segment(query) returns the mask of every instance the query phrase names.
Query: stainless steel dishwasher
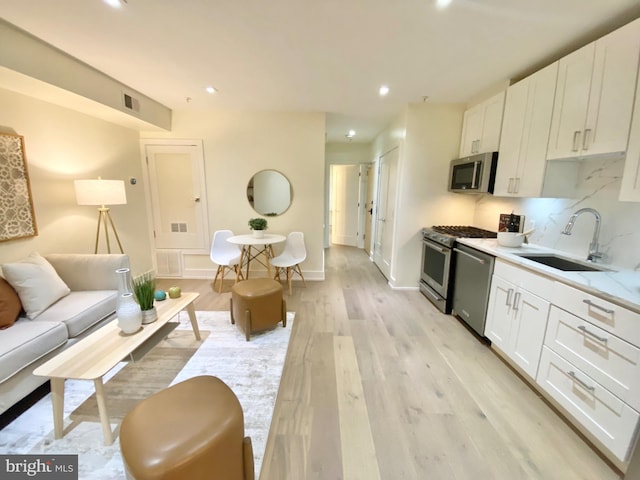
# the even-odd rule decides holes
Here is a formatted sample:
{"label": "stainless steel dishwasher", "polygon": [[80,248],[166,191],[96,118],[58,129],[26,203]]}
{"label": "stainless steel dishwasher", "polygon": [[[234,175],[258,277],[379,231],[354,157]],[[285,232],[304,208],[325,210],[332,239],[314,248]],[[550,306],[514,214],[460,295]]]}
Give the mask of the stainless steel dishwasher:
{"label": "stainless steel dishwasher", "polygon": [[453,284],[453,292],[452,313],[469,325],[480,337],[485,337],[484,332],[491,280],[494,268],[495,257],[462,244],[457,243],[454,249],[455,274]]}

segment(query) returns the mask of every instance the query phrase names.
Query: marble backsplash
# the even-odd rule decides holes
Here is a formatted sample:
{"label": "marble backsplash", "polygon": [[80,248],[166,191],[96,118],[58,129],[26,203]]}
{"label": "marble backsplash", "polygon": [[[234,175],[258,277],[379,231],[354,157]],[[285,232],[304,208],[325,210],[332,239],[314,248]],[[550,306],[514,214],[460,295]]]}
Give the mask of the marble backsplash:
{"label": "marble backsplash", "polygon": [[567,191],[574,190],[573,198],[535,198],[519,199],[486,195],[479,196],[476,205],[474,224],[479,227],[497,231],[499,213],[513,213],[525,215],[525,230],[535,224],[535,230],[529,237],[530,243],[556,249],[586,258],[594,230],[595,220],[593,215],[587,213],[577,217],[571,236],[561,234],[570,216],[580,208],[589,207],[598,211],[602,218],[599,241],[601,250],[605,255],[601,262],[622,268],[640,271],[640,203],[620,202],[618,198],[622,173],[624,165],[624,158],[585,160],[576,165],[577,178],[567,178]]}

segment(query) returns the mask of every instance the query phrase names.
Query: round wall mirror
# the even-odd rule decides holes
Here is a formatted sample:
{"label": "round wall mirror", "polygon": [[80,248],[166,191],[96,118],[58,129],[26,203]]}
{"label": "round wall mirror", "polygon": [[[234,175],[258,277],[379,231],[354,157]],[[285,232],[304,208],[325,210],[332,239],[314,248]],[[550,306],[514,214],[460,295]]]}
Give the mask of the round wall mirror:
{"label": "round wall mirror", "polygon": [[257,213],[266,216],[276,216],[285,212],[291,204],[292,198],[292,189],[289,180],[281,173],[275,170],[263,170],[256,173],[249,182],[247,188],[247,198],[250,204]]}

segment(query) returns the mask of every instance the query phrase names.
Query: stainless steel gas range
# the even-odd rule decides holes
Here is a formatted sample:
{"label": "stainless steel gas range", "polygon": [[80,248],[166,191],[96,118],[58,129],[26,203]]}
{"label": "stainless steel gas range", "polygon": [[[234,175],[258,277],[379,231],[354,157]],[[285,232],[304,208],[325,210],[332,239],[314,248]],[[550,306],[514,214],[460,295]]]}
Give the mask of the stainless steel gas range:
{"label": "stainless steel gas range", "polygon": [[420,291],[440,310],[445,313],[451,313],[452,289],[454,278],[453,250],[457,238],[495,238],[498,233],[470,226],[434,226],[422,230],[423,237],[422,266],[420,285]]}

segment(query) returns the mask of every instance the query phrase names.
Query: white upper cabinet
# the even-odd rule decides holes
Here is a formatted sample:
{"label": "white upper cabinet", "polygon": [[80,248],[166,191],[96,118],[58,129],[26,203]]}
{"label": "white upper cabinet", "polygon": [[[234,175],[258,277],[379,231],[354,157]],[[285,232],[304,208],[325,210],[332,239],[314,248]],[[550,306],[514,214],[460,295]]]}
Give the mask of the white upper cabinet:
{"label": "white upper cabinet", "polygon": [[633,116],[627,152],[619,197],[620,201],[629,201],[640,202],[640,81],[637,88]]}
{"label": "white upper cabinet", "polygon": [[634,98],[640,50],[640,20],[636,20],[559,60],[559,70],[547,157],[549,159],[575,158],[593,155],[621,153],[626,150]]}
{"label": "white upper cabinet", "polygon": [[463,126],[460,149],[460,157],[463,157],[479,153],[497,151],[499,146],[503,112],[505,96],[505,91],[502,92],[465,111],[463,121]]}
{"label": "white upper cabinet", "polygon": [[536,197],[541,195],[544,180],[547,148],[554,102],[558,68],[558,61],[507,88],[501,137],[500,138],[499,155],[494,194],[498,196],[529,197]]}

